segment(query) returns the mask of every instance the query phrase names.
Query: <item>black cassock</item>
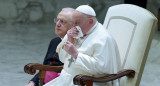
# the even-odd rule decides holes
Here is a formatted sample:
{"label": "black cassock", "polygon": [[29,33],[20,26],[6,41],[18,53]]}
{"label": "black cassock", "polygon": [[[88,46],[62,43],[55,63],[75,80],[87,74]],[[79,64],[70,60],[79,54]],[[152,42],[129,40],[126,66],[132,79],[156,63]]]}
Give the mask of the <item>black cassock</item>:
{"label": "black cassock", "polygon": [[[59,59],[58,53],[56,53],[56,49],[58,45],[61,41],[61,38],[57,37],[55,38],[53,38],[50,43],[48,49],[48,50],[44,59],[43,65],[44,64],[45,65],[58,66],[63,65],[63,64]],[[33,81],[34,82],[36,86],[38,86],[39,82],[39,80],[38,73],[29,81]]]}

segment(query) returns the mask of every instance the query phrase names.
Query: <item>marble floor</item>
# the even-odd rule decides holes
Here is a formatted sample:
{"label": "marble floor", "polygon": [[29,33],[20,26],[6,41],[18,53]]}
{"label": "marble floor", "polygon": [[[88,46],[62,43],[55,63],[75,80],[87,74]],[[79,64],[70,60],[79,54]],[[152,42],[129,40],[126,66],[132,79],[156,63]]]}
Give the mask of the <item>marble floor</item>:
{"label": "marble floor", "polygon": [[[33,76],[34,75],[29,75],[25,73],[24,72],[24,65],[31,62],[34,63],[42,63],[43,60],[49,43],[52,38],[55,37],[54,30],[52,26],[48,25],[0,25],[0,86],[25,86],[28,82]],[[160,77],[159,72],[160,74],[160,67],[159,69],[160,63],[160,52],[159,54],[160,48],[160,33],[156,33],[154,36],[149,54],[144,71],[140,85],[141,86],[159,86],[158,81],[159,83]]]}

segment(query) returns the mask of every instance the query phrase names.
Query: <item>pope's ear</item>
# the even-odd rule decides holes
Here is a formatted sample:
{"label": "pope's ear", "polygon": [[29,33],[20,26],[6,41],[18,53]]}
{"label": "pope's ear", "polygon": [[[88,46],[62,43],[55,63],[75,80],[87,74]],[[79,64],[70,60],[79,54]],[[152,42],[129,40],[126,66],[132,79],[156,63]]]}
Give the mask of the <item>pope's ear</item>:
{"label": "pope's ear", "polygon": [[89,24],[93,24],[94,21],[93,18],[90,18],[89,20]]}

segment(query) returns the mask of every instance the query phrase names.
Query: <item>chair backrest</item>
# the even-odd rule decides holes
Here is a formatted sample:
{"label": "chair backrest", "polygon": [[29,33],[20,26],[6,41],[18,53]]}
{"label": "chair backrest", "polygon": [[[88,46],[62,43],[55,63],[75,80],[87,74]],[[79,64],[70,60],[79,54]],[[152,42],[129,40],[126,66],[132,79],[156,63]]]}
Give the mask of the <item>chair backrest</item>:
{"label": "chair backrest", "polygon": [[121,5],[116,5],[109,8],[105,18],[103,26],[104,26],[115,39],[117,43],[119,49],[121,60],[123,70],[124,69],[131,69],[135,70],[136,73],[134,78],[131,79],[126,77],[120,79],[120,85],[123,86],[139,86],[139,85],[146,60],[149,50],[152,39],[155,29],[157,21],[156,17],[150,12],[147,10],[138,6],[129,4],[119,4]]}

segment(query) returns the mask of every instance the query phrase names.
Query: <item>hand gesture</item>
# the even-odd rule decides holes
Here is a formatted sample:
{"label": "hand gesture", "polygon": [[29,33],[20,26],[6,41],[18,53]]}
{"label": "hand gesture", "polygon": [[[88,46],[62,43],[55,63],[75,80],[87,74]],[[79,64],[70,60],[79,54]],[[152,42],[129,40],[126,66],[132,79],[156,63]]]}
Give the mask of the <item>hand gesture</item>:
{"label": "hand gesture", "polygon": [[72,44],[74,39],[73,37],[77,36],[79,32],[74,26],[72,29],[71,27],[71,29],[67,31],[68,41],[70,41]]}
{"label": "hand gesture", "polygon": [[79,52],[78,51],[74,45],[69,41],[68,41],[64,43],[64,47],[63,47],[65,51],[69,54],[74,58],[77,58]]}

